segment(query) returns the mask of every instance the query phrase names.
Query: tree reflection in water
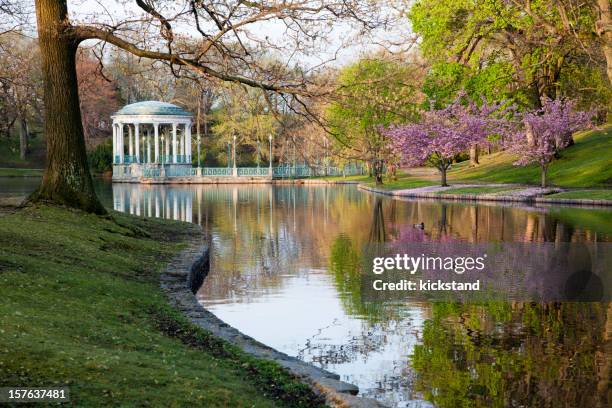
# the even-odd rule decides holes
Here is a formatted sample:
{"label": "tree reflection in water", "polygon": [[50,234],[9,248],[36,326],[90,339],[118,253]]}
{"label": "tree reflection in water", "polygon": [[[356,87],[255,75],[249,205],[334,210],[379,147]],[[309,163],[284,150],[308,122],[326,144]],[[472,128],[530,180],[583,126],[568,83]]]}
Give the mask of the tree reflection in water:
{"label": "tree reflection in water", "polygon": [[[198,222],[212,238],[212,270],[198,294],[200,301],[215,313],[248,334],[286,352],[342,374],[343,379],[357,383],[363,393],[399,406],[412,398],[423,396],[442,407],[473,406],[606,406],[609,400],[611,312],[609,303],[569,303],[553,304],[497,303],[480,304],[432,303],[407,296],[393,300],[362,286],[363,266],[371,254],[366,251],[374,243],[459,241],[473,243],[520,242],[608,242],[612,240],[610,209],[555,208],[412,200],[398,200],[363,193],[349,186],[168,186],[114,185],[114,208],[135,214]],[[412,226],[424,222],[424,231]]]}
{"label": "tree reflection in water", "polygon": [[608,407],[610,402],[610,331],[612,308],[610,303],[491,303],[479,305],[469,304],[437,303],[432,305],[433,315],[425,324],[422,336],[422,344],[416,346],[410,361],[417,374],[414,391],[422,393],[439,407]]}

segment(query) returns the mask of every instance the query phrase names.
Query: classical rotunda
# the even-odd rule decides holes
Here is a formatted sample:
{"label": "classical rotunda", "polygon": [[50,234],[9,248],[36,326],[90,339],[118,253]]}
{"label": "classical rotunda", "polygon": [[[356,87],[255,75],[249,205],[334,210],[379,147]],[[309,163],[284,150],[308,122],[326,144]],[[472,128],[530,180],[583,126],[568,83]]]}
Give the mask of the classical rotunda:
{"label": "classical rotunda", "polygon": [[192,147],[191,138],[192,114],[180,107],[172,104],[158,101],[144,101],[127,105],[111,116],[113,123],[113,173],[117,176],[129,175],[135,177],[142,176],[146,170],[153,171],[168,170],[175,171],[179,168],[191,167],[192,157],[191,153]]}

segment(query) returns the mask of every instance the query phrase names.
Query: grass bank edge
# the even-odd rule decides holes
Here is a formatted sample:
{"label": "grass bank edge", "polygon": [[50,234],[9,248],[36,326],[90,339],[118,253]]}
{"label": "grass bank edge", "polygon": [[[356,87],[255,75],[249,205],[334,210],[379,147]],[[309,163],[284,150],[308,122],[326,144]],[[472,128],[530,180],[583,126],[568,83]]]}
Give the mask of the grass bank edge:
{"label": "grass bank edge", "polygon": [[183,248],[187,234],[195,233],[188,224],[134,217],[116,213],[103,217],[56,207],[37,205],[0,218],[0,293],[4,299],[0,307],[0,384],[7,386],[70,386],[72,402],[82,406],[152,403],[169,406],[191,403],[213,406],[323,406],[322,398],[276,363],[254,358],[190,322],[167,303],[159,284],[159,273],[170,258]]}
{"label": "grass bank edge", "polygon": [[44,169],[36,169],[14,168],[0,167],[0,177],[42,177]]}

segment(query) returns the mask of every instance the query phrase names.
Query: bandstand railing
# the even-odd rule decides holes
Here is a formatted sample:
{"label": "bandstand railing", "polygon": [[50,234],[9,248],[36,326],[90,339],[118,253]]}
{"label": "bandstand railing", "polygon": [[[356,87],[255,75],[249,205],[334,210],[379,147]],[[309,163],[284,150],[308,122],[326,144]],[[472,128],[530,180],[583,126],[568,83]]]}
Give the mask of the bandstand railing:
{"label": "bandstand railing", "polygon": [[204,176],[232,176],[233,174],[233,169],[228,167],[203,167],[205,168],[201,168],[201,175]]}
{"label": "bandstand railing", "polygon": [[170,167],[165,171],[166,177],[181,177],[196,176],[197,172],[197,168],[183,167]]}
{"label": "bandstand railing", "polygon": [[152,178],[160,177],[161,175],[161,169],[159,168],[147,168],[143,169],[143,177]]}
{"label": "bandstand railing", "polygon": [[363,166],[352,164],[341,167],[325,166],[310,166],[306,165],[296,166],[281,166],[273,168],[273,178],[305,178],[312,177],[335,176],[348,176],[364,174]]}
{"label": "bandstand railing", "polygon": [[[240,167],[235,169],[236,173],[232,167],[208,167],[196,168],[185,166],[160,166],[157,164],[142,164],[142,176],[146,178],[171,177],[191,177],[195,176],[212,177],[231,177],[235,174],[239,177],[270,177],[270,167]],[[348,176],[365,174],[363,166],[352,164],[341,167],[327,166],[311,166],[307,165],[291,166],[277,166],[272,168],[272,177],[279,179],[304,178],[330,176]],[[116,175],[130,175],[130,168],[118,166],[114,171]],[[131,160],[135,160],[135,156],[125,156],[124,158],[128,164]],[[172,164],[162,162],[162,164]]]}
{"label": "bandstand railing", "polygon": [[269,174],[269,168],[267,167],[246,167],[242,168],[237,168],[237,172],[238,176],[268,176]]}

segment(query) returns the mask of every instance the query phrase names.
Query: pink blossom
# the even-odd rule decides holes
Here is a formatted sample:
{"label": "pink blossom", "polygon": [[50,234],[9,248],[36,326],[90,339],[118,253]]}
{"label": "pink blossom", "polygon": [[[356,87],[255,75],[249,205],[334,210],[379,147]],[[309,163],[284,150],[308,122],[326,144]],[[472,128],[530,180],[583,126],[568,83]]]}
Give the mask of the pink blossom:
{"label": "pink blossom", "polygon": [[512,114],[513,107],[504,108],[502,103],[489,104],[483,100],[480,106],[471,100],[466,104],[462,103],[463,94],[452,103],[440,110],[431,109],[422,113],[421,122],[392,127],[385,131],[386,135],[391,139],[393,148],[402,158],[403,163],[412,166],[431,165],[437,168],[442,174],[442,185],[446,185],[446,171],[450,166],[454,157],[458,154],[465,151],[475,144],[482,145],[489,144],[489,136],[496,135],[502,137],[513,132],[515,128],[515,121],[503,118]]}
{"label": "pink blossom", "polygon": [[543,168],[553,161],[559,151],[567,147],[572,142],[572,133],[592,126],[592,119],[595,115],[594,111],[580,112],[574,110],[575,102],[571,100],[552,100],[548,99],[544,103],[542,108],[524,115],[524,125],[532,129],[532,138],[528,138],[526,133],[518,133],[508,141],[506,146],[509,152],[519,154],[519,159],[513,164],[523,166],[533,163],[538,163]]}

